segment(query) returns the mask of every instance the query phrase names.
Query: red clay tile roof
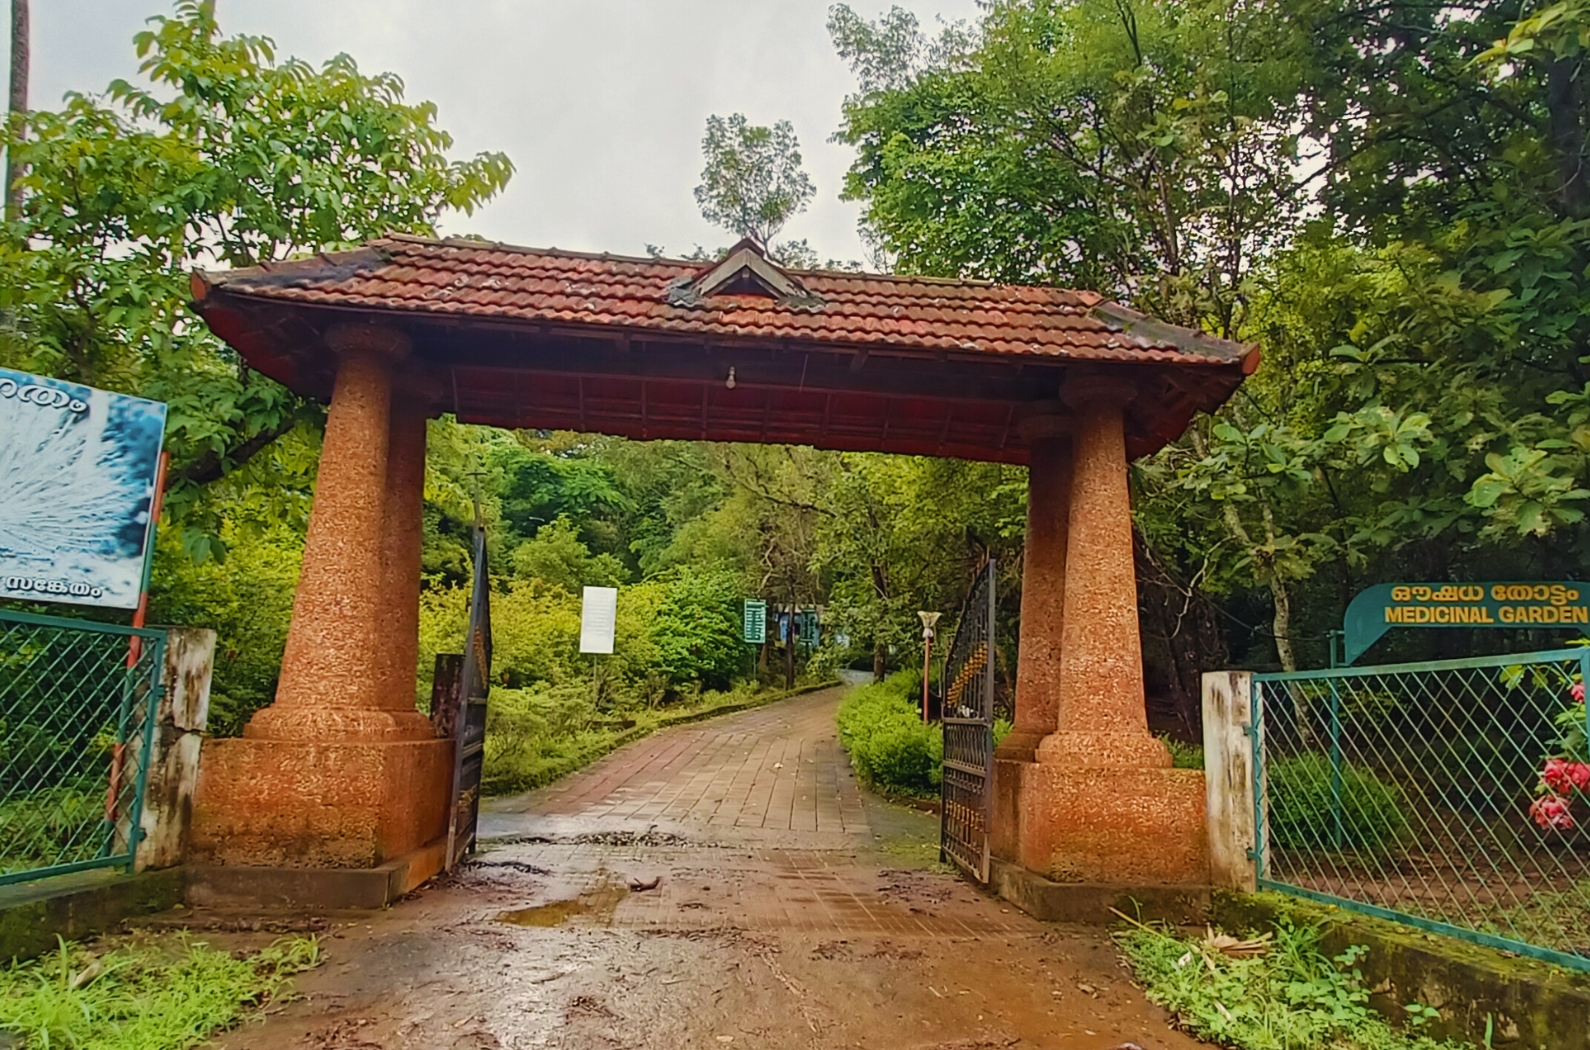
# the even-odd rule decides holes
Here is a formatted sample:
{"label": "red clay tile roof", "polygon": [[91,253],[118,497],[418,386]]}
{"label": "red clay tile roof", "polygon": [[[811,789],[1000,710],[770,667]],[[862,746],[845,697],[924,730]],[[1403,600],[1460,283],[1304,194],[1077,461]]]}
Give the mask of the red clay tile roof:
{"label": "red clay tile roof", "polygon": [[1054,359],[1228,366],[1240,361],[1250,370],[1255,349],[1161,323],[1088,292],[955,280],[812,271],[787,271],[809,297],[785,302],[758,295],[690,295],[690,284],[714,265],[524,248],[467,240],[436,240],[392,234],[358,249],[254,269],[198,275],[196,283],[247,296],[331,306],[613,328],[663,336],[775,339],[857,349],[915,349],[939,352],[1045,356]]}

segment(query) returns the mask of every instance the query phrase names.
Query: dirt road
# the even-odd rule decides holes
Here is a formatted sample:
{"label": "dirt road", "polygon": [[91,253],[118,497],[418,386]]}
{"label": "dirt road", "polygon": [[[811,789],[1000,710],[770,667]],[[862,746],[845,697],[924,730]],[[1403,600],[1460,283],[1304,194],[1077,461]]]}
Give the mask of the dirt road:
{"label": "dirt road", "polygon": [[1183,1050],[1201,1045],[1167,1028],[1163,1013],[1142,1001],[1101,930],[1040,925],[936,866],[936,818],[874,801],[858,789],[832,731],[838,689],[656,734],[545,790],[493,803],[482,824],[491,839],[475,862],[381,914],[337,918],[325,934],[326,965],[298,979],[303,998],[261,1023],[230,1034],[220,1045],[241,1048],[659,1048],[1107,1048],[1126,1044]]}

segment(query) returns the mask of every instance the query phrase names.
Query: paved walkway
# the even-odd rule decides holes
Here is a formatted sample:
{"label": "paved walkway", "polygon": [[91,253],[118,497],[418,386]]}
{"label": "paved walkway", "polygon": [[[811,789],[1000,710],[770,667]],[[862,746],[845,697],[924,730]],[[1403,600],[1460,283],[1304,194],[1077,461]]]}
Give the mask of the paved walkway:
{"label": "paved walkway", "polygon": [[734,840],[813,845],[813,836],[870,836],[871,830],[860,792],[846,754],[836,741],[834,715],[841,689],[808,694],[761,708],[660,732],[611,754],[551,786],[516,797],[487,801],[480,829],[483,839],[556,833],[566,830],[640,830],[735,829]]}
{"label": "paved walkway", "polygon": [[859,790],[833,732],[838,689],[655,734],[546,789],[489,804],[482,851],[472,862],[384,912],[340,917],[323,933],[326,964],[296,980],[301,997],[264,1022],[228,1034],[219,1044],[232,1050],[502,1050],[506,1048],[823,1050],[840,1047],[918,1050],[1106,1050],[1132,1045],[1148,1050],[1193,1050],[1200,1045],[1167,1027],[1165,1014],[1142,1000],[1101,929],[1045,927],[936,865],[937,818],[880,802]]}

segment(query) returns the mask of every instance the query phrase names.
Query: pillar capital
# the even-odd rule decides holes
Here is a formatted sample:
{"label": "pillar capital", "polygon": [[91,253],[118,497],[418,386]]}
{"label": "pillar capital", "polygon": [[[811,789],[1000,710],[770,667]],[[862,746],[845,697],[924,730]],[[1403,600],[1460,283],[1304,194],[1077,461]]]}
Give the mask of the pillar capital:
{"label": "pillar capital", "polygon": [[1094,373],[1073,376],[1066,381],[1061,390],[1061,399],[1073,409],[1084,410],[1091,408],[1123,408],[1137,396],[1136,386],[1131,380],[1118,376]]}
{"label": "pillar capital", "polygon": [[412,346],[407,335],[394,327],[364,324],[338,323],[329,327],[322,338],[328,348],[340,355],[355,352],[370,353],[391,361],[401,360],[409,356]]}
{"label": "pillar capital", "polygon": [[1017,421],[1017,430],[1021,437],[1030,444],[1044,440],[1069,438],[1074,433],[1074,419],[1065,405],[1057,400],[1044,400],[1028,406]]}

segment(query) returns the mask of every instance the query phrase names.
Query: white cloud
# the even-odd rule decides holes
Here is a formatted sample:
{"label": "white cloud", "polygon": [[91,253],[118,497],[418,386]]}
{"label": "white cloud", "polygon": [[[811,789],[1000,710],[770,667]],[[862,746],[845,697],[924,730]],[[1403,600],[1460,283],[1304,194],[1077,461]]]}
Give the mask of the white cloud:
{"label": "white cloud", "polygon": [[[473,217],[452,219],[446,229],[514,243],[639,254],[648,241],[678,251],[729,239],[699,217],[691,193],[700,172],[699,143],[708,114],[743,112],[756,123],[792,120],[819,197],[784,233],[808,239],[821,257],[861,258],[854,228],[858,207],[837,199],[852,151],[826,141],[839,122],[841,101],[854,82],[828,41],[824,0],[219,0],[223,29],[271,35],[282,53],[318,62],[341,50],[353,55],[365,70],[390,70],[405,78],[410,100],[434,100],[461,153],[503,149],[519,168],[506,194]],[[94,91],[137,68],[130,40],[146,16],[165,10],[156,0],[34,0],[33,106],[51,107],[66,89]],[[902,0],[930,28],[936,16],[975,19],[977,0]],[[876,0],[851,4],[871,17],[889,5]]]}

